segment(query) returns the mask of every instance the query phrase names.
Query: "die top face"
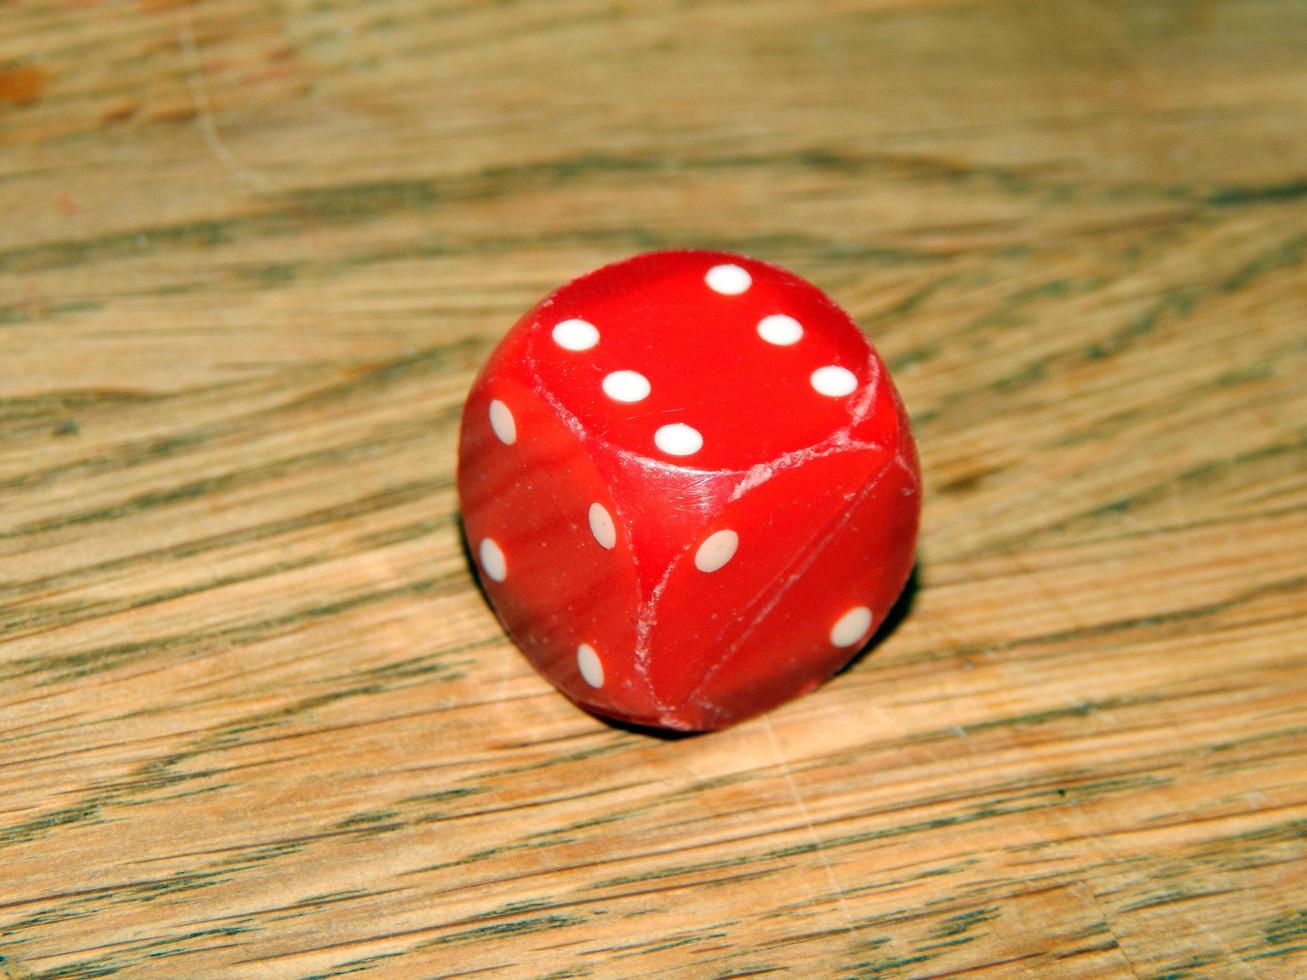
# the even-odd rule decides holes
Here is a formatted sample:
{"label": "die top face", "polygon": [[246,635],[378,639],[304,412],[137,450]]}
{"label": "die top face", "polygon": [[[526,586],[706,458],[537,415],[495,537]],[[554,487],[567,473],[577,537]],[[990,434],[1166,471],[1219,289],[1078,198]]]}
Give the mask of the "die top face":
{"label": "die top face", "polygon": [[816,287],[777,267],[731,254],[705,251],[647,253],[600,269],[561,287],[523,319],[530,367],[540,384],[587,435],[631,456],[690,470],[745,470],[787,454],[815,448],[859,422],[872,408],[882,366],[853,321]]}

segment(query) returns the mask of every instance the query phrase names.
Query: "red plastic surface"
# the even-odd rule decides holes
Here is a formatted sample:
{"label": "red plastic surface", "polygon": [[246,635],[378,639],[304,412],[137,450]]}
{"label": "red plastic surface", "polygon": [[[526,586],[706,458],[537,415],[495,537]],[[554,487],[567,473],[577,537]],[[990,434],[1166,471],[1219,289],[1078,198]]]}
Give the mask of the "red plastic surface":
{"label": "red plastic surface", "polygon": [[536,667],[572,700],[595,713],[640,724],[682,730],[720,729],[817,686],[856,653],[891,608],[910,572],[920,509],[920,472],[905,415],[882,362],[849,317],[814,286],[775,266],[725,252],[679,251],[647,254],[597,270],[559,289],[520,319],[489,359],[464,405],[458,480],[465,529],[489,598],[510,634]]}

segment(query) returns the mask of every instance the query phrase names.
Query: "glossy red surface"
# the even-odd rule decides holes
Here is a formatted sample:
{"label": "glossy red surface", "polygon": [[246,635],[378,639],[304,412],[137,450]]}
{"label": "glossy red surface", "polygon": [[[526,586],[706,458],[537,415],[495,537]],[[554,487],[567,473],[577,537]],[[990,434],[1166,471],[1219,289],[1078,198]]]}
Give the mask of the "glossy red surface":
{"label": "glossy red surface", "polygon": [[[883,364],[852,321],[817,288],[774,266],[726,252],[681,251],[647,254],[597,270],[560,288],[522,318],[492,355],[466,400],[460,446],[459,491],[466,531],[474,556],[489,538],[504,556],[504,569],[482,567],[485,589],[507,630],[539,670],[573,700],[596,713],[648,725],[687,730],[721,728],[810,689],[843,665],[882,621],[910,571],[919,511],[919,473],[910,431]],[[720,567],[695,558],[706,538],[729,530],[738,544]],[[611,520],[611,539],[592,529],[590,515],[596,503]],[[657,434],[666,425],[698,433],[678,445]]]}

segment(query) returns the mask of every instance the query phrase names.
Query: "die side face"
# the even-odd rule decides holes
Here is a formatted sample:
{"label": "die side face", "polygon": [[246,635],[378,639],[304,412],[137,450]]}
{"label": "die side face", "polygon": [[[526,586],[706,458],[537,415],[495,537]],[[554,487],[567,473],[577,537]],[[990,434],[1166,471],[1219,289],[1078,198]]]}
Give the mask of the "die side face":
{"label": "die side face", "polygon": [[[903,580],[899,556],[867,563],[866,517],[889,518],[889,511],[866,499],[887,471],[888,454],[878,449],[863,449],[818,458],[780,472],[724,507],[702,540],[706,542],[728,527],[739,539],[730,560],[706,573],[693,549],[672,569],[650,615],[653,624],[646,641],[651,687],[661,703],[677,706],[671,714],[692,728],[711,728],[790,699],[814,673],[824,679],[856,650],[871,632],[871,624],[835,645],[830,638],[836,623],[853,609],[866,607],[877,623],[894,599],[881,586],[880,576],[889,569],[895,595]],[[717,676],[728,663],[742,668],[750,680],[747,689]]]}
{"label": "die side face", "polygon": [[910,569],[920,499],[916,461],[899,403],[879,360],[850,320],[815,288],[782,270],[725,253],[685,252],[647,255],[599,270],[562,288],[525,316],[499,347],[468,398],[461,444],[459,485],[468,537],[488,594],[513,638],[541,672],[573,700],[599,714],[684,730],[721,727],[801,693],[839,668],[884,618]]}
{"label": "die side face", "polygon": [[[711,729],[763,712],[818,685],[844,666],[885,621],[911,571],[919,511],[919,486],[916,472],[903,458],[877,470],[846,502],[836,515],[797,546],[791,577],[782,579],[767,592],[762,616],[742,619],[736,631],[713,651],[696,678],[694,687],[679,698],[679,712],[696,729]],[[799,469],[778,479],[770,489],[777,500],[797,497],[811,487],[814,475]]]}
{"label": "die side face", "polygon": [[[533,394],[529,384],[510,369],[475,387],[467,403],[460,440],[459,485],[465,534],[483,584],[504,626],[533,665],[568,697],[604,715],[648,717],[657,711],[644,678],[635,670],[634,649],[639,600],[629,542],[606,480],[553,409]],[[505,441],[504,413],[511,413],[511,441]]]}

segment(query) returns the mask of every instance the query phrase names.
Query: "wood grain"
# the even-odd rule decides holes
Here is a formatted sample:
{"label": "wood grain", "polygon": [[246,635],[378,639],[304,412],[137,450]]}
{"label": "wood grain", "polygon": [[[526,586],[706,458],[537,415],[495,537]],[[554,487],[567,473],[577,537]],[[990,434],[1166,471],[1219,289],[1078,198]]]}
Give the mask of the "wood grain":
{"label": "wood grain", "polygon": [[[663,976],[1297,978],[1307,972],[1307,9],[1297,0],[1094,2],[455,0],[10,0],[0,4],[0,977]],[[521,310],[568,277],[648,247],[726,246],[795,268],[846,304],[888,360],[915,419],[928,489],[915,587],[889,635],[819,692],[720,735],[666,741],[613,728],[578,712],[529,670],[475,591],[459,540],[451,470],[459,404],[481,359]]]}

